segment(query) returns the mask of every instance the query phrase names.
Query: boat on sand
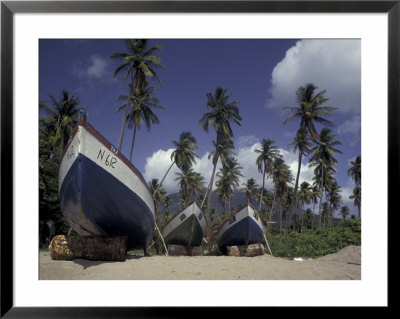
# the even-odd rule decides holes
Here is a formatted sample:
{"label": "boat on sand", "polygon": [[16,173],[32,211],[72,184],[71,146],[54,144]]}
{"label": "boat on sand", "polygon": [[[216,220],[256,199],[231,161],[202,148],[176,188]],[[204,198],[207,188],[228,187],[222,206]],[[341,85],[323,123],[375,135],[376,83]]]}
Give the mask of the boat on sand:
{"label": "boat on sand", "polygon": [[164,239],[167,244],[181,245],[186,247],[191,246],[191,247],[198,246],[201,244],[203,236],[205,235],[206,228],[207,226],[205,218],[202,212],[198,206],[195,201],[185,209],[172,218],[166,225],[163,230],[162,235]]}
{"label": "boat on sand", "polygon": [[221,228],[217,236],[217,245],[222,252],[225,252],[227,246],[231,246],[248,245],[256,243],[262,243],[264,235],[263,230],[263,225],[260,217],[257,211],[250,205],[247,204],[236,211]]}
{"label": "boat on sand", "polygon": [[127,236],[127,248],[134,249],[145,249],[152,240],[155,226],[155,211],[153,198],[150,189],[140,172],[128,161],[124,155],[120,152],[87,122],[85,114],[81,114],[75,129],[63,153],[59,173],[59,190],[61,211],[73,229],[80,235]]}

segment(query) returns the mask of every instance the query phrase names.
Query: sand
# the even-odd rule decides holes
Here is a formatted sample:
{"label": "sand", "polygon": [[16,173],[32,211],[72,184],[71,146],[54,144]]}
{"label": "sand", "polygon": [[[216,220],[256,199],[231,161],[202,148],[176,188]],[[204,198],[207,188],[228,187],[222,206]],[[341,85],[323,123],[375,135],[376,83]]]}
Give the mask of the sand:
{"label": "sand", "polygon": [[206,256],[189,257],[185,256],[153,256],[149,257],[133,256],[127,256],[126,262],[114,262],[90,261],[79,259],[68,261],[52,260],[48,252],[41,251],[39,261],[39,280],[127,280],[162,280],[214,280],[305,280],[361,280],[361,246],[348,246],[336,253],[315,259],[310,260],[306,258],[299,260],[275,257],[267,255],[252,257]]}

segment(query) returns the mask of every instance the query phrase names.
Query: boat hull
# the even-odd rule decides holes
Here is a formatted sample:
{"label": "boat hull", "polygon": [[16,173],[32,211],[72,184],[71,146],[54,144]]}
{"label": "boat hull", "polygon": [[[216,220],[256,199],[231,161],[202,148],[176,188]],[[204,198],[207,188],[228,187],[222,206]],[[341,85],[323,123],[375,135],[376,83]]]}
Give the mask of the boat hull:
{"label": "boat hull", "polygon": [[164,227],[163,234],[164,239],[167,244],[181,245],[186,246],[198,246],[201,244],[204,233],[206,229],[206,224],[205,219],[201,211],[195,203],[189,206],[183,211],[176,216]]}
{"label": "boat hull", "polygon": [[142,196],[147,192],[146,187],[141,180],[134,185],[142,192],[136,192],[114,172],[118,172],[118,165],[120,165],[120,171],[124,173],[128,179],[138,178],[137,173],[124,166],[121,160],[117,156],[113,163],[115,170],[105,168],[96,159],[91,152],[89,146],[84,144],[88,141],[92,141],[91,145],[99,143],[96,147],[101,147],[105,149],[110,146],[95,138],[93,143],[93,137],[82,125],[76,137],[77,140],[70,145],[74,150],[71,163],[62,163],[60,170],[60,203],[61,211],[75,231],[81,235],[128,236],[127,249],[142,249],[147,247],[153,236],[155,223],[153,211],[149,199]]}
{"label": "boat hull", "polygon": [[249,207],[249,211],[244,213],[239,211],[239,213],[235,214],[235,218],[237,216],[237,221],[232,222],[232,220],[227,222],[222,228],[220,233],[218,237],[217,244],[220,250],[224,252],[227,246],[231,246],[246,245],[257,243],[261,243],[263,239],[264,235],[261,221],[256,212]]}

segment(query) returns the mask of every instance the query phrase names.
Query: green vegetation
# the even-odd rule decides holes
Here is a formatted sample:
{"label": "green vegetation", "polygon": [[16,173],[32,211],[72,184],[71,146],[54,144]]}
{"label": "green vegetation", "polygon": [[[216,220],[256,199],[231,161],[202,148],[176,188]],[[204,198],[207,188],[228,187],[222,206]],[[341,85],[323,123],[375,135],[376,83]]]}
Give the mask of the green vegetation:
{"label": "green vegetation", "polygon": [[349,245],[361,245],[361,220],[350,220],[352,219],[340,221],[337,225],[320,229],[306,229],[301,232],[302,233],[285,230],[281,233],[270,233],[266,236],[274,256],[281,257],[309,257],[314,258],[337,252],[341,249]]}

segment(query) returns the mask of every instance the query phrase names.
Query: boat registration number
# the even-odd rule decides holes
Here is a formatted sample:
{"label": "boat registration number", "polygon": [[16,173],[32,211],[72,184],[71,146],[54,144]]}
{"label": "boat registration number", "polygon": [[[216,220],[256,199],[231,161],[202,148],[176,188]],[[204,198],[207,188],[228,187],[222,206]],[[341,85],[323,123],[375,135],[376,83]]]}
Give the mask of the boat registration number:
{"label": "boat registration number", "polygon": [[100,148],[98,153],[97,160],[98,160],[103,163],[107,166],[109,166],[113,168],[115,168],[115,164],[118,162],[117,158],[112,155],[114,154],[107,152],[106,154],[106,150]]}

